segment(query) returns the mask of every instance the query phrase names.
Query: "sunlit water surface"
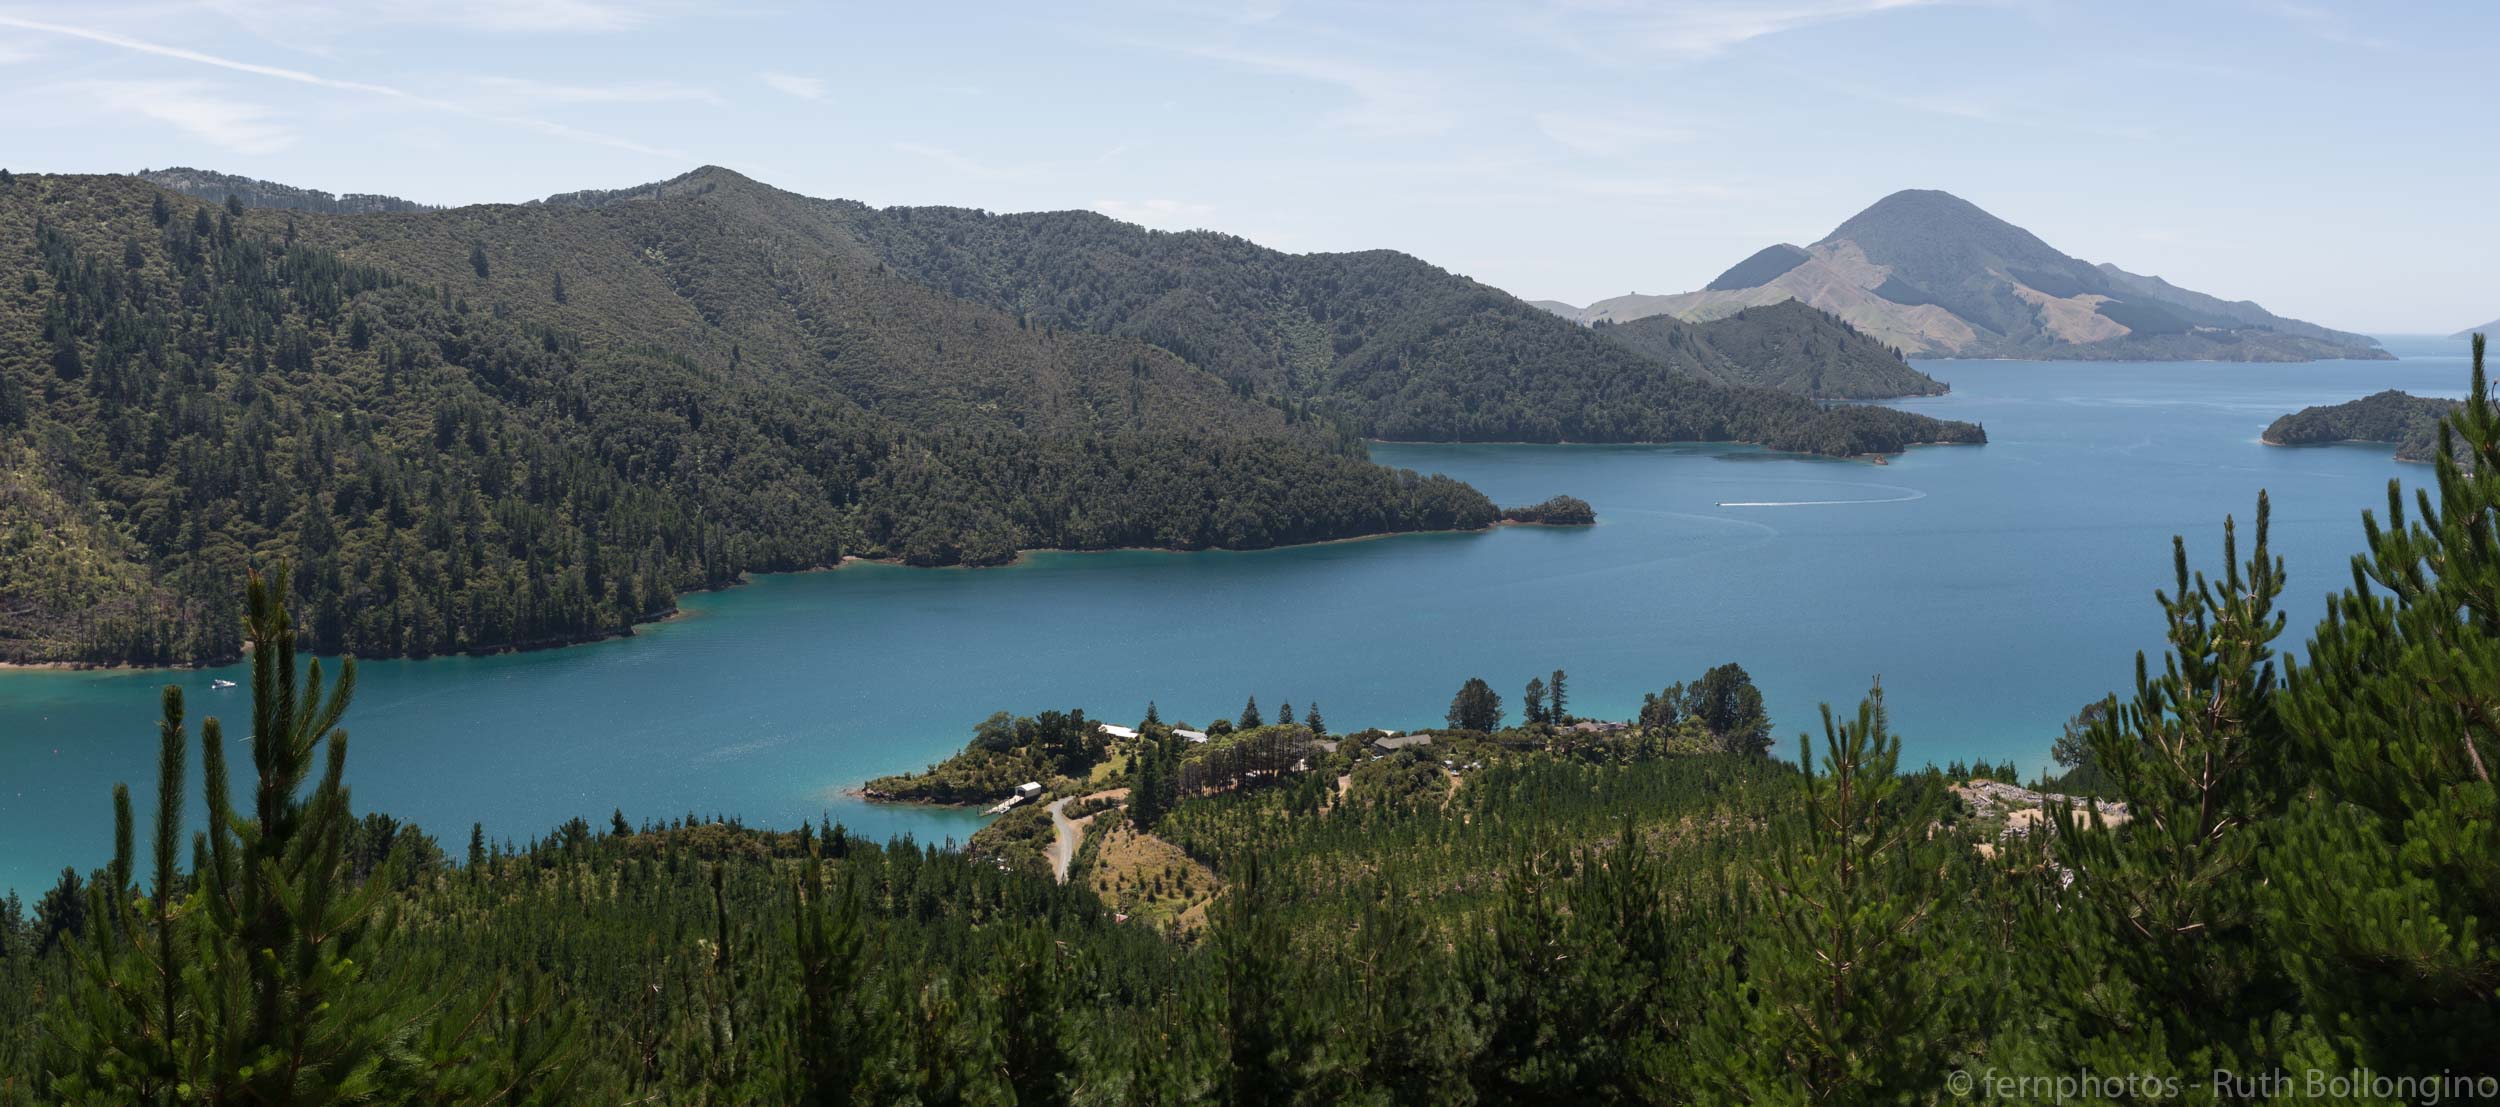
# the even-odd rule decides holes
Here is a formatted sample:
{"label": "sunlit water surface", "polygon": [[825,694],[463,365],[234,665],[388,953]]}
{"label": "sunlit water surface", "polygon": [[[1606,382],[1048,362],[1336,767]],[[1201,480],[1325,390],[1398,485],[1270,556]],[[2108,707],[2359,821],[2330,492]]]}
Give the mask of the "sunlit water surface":
{"label": "sunlit water surface", "polygon": [[[1910,760],[2009,759],[2037,769],[2060,722],[2086,700],[2129,682],[2134,651],[2160,645],[2153,590],[2167,583],[2170,536],[2184,532],[2200,565],[2214,562],[2225,513],[2248,517],[2260,488],[2274,492],[2274,548],[2289,562],[2295,648],[2357,547],[2359,510],[2383,502],[2388,479],[2428,480],[2380,447],[2263,447],[2257,435],[2275,415],[2395,386],[2420,394],[2461,395],[2466,377],[2461,343],[2391,340],[2405,361],[2286,365],[1943,362],[1923,366],[1955,391],[1901,407],[1986,424],[1989,446],[1918,449],[1885,465],[1773,455],[1740,446],[1377,446],[1379,461],[1462,477],[1508,504],[1568,491],[1596,505],[1598,527],[1399,537],[1266,552],[1040,554],[1013,568],[971,571],[861,565],[686,598],[687,617],[614,642],[538,653],[366,664],[349,722],[356,804],[420,821],[456,850],[474,819],[495,836],[523,840],[569,817],[727,815],[770,826],[828,815],[864,834],[960,839],[978,824],[964,812],[866,805],[841,793],[869,776],[919,767],[953,750],[988,712],[1072,707],[1131,722],[1155,699],[1165,719],[1205,722],[1256,695],[1267,710],[1318,703],[1334,728],[1433,724],[1465,677],[1483,675],[1512,700],[1529,676],[1567,668],[1575,713],[1626,717],[1648,692],[1727,660],[1742,662],[1763,688],[1785,747],[1814,722],[1817,703],[1851,704],[1879,674]],[[143,811],[153,799],[155,687],[172,679],[188,691],[193,716],[247,714],[238,668],[216,672],[0,672],[0,884],[32,897],[66,864],[99,865],[110,849],[109,786],[128,780]]]}

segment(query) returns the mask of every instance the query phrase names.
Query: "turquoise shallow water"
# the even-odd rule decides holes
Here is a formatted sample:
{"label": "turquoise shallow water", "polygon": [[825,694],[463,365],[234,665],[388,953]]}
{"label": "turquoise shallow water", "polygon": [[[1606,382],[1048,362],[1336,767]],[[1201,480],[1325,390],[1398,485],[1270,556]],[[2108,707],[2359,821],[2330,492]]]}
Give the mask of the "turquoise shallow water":
{"label": "turquoise shallow water", "polygon": [[[2362,508],[2383,502],[2386,481],[2429,477],[2377,447],[2265,448],[2256,437],[2276,414],[2390,387],[2454,396],[2465,386],[2463,344],[2413,340],[2399,362],[2281,365],[1944,362],[1925,367],[1956,391],[1903,407],[1986,423],[1990,446],[1919,449],[1887,465],[1778,456],[1743,447],[1379,446],[1380,461],[1459,475],[1509,504],[1569,491],[1598,507],[1599,527],[1417,536],[1266,552],[1046,554],[1002,570],[919,570],[865,564],[687,598],[688,617],[619,641],[531,654],[366,664],[349,722],[356,803],[420,821],[455,849],[474,819],[498,837],[528,838],[571,816],[733,814],[769,826],[827,814],[866,834],[961,838],[978,820],[960,812],[862,805],[839,789],[944,756],[990,711],[1075,707],[1130,722],[1155,698],[1165,718],[1204,722],[1256,695],[1265,709],[1318,702],[1335,728],[1429,724],[1465,677],[1484,675],[1510,698],[1531,675],[1566,667],[1577,713],[1628,716],[1643,694],[1729,659],[1744,663],[1763,687],[1784,744],[1813,723],[1817,702],[1851,703],[1879,673],[1910,760],[2013,759],[2036,769],[2059,723],[2084,701],[2130,680],[2133,651],[2160,644],[2152,590],[2165,584],[2172,533],[2210,565],[2225,512],[2248,516],[2259,488],[2272,488],[2296,640],[2346,573]],[[210,690],[235,672],[0,673],[0,884],[31,896],[66,864],[101,864],[110,848],[109,787],[126,779],[144,811],[153,789],[153,688],[172,679],[189,690],[193,717],[246,712],[242,690]]]}

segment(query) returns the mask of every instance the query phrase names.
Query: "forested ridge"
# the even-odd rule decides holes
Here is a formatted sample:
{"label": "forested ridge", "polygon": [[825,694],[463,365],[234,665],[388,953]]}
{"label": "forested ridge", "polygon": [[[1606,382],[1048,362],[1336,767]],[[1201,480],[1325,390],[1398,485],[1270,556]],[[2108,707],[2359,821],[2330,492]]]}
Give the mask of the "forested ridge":
{"label": "forested ridge", "polygon": [[1909,365],[1900,352],[1867,336],[1837,316],[1792,299],[1695,324],[1664,314],[1618,323],[1601,319],[1592,326],[1597,333],[1654,360],[1688,367],[1687,371],[1716,380],[1770,387],[1811,397],[1860,400],[1944,394],[1948,387]]}
{"label": "forested ridge", "polygon": [[[0,898],[0,1103],[1483,1104],[2084,1102],[2425,1104],[2499,1099],[2500,869],[2500,430],[2477,345],[2475,382],[2429,484],[2366,515],[2351,578],[2291,657],[2265,497],[2245,523],[2226,520],[2210,567],[2174,539],[2174,572],[2155,597],[2168,637],[2162,657],[2088,659],[2116,685],[2059,743],[2121,808],[2052,801],[2026,821],[1982,817],[1954,772],[1907,768],[1881,689],[1801,730],[1796,764],[1772,759],[1759,693],[1733,663],[1647,697],[1639,719],[1611,726],[1575,717],[1562,671],[1526,681],[1517,726],[1489,681],[1466,680],[1441,731],[1332,735],[1315,705],[1246,706],[1195,741],[1148,706],[1129,739],[1064,713],[986,723],[972,749],[1058,773],[1050,787],[1087,794],[1087,843],[1063,885],[1035,863],[1041,824],[1029,810],[971,851],[860,841],[831,824],[772,831],[696,817],[574,819],[519,847],[471,831],[457,861],[429,831],[351,808],[352,661],[331,675],[299,663],[280,583],[249,581],[253,761],[229,770],[224,721],[190,719],[178,687],[163,692],[157,809],[143,814],[116,788],[114,856],[27,902]],[[206,786],[185,795],[195,750]]]}
{"label": "forested ridge", "polygon": [[231,581],[248,566],[291,555],[308,640],[320,649],[387,657],[556,643],[613,633],[672,609],[677,592],[732,583],[744,572],[827,566],[854,554],[925,565],[999,563],[1028,548],[1248,548],[1386,532],[1489,526],[1496,508],[1464,483],[1374,467],[1344,428],[1254,397],[1135,339],[1049,332],[890,277],[840,240],[777,234],[773,207],[799,201],[746,182],[704,182],[676,202],[587,209],[545,206],[335,217],[190,203],[129,178],[17,176],[0,184],[0,233],[12,244],[0,297],[0,612],[0,660],[165,663],[230,659],[238,648]]}
{"label": "forested ridge", "polygon": [[1719,440],[1838,455],[1894,452],[1915,443],[1985,441],[1980,428],[1887,410],[1822,406],[1801,392],[1714,382],[1725,360],[1656,357],[1624,347],[1498,290],[1393,251],[1292,255],[1218,232],[1156,232],[1085,211],[996,215],[953,207],[874,207],[829,200],[857,235],[894,269],[930,287],[1055,326],[1142,338],[1242,385],[1344,415],[1364,434],[1388,440],[1621,442]]}

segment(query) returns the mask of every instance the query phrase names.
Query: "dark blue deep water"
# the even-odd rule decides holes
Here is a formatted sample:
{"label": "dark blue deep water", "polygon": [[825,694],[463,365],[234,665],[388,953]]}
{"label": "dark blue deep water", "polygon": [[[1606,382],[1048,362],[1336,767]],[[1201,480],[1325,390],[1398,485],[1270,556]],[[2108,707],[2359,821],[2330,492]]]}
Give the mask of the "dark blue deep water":
{"label": "dark blue deep water", "polygon": [[[614,642],[522,655],[366,664],[349,722],[356,803],[420,821],[456,850],[474,819],[496,836],[527,839],[570,816],[728,814],[771,826],[828,814],[859,832],[962,838],[977,822],[961,812],[868,806],[840,795],[845,786],[943,757],[988,713],[1081,706],[1097,716],[1133,722],[1153,698],[1166,718],[1206,722],[1256,695],[1265,709],[1319,702],[1334,729],[1431,724],[1464,678],[1482,675],[1510,698],[1531,675],[1567,668],[1575,713],[1628,716],[1644,693],[1734,659],[1762,684],[1784,744],[1813,722],[1817,703],[1851,704],[1879,674],[1910,760],[2010,759],[2037,770],[2060,723],[2084,701],[2130,681],[2135,650],[2160,646],[2153,590],[2167,583],[2170,536],[2185,533],[2199,565],[2215,562],[2225,513],[2248,517],[2260,488],[2274,492],[2275,548],[2288,562],[2295,648],[2358,545],[2360,509],[2382,503],[2389,479],[2428,480],[2428,468],[2394,462],[2384,447],[2263,447],[2257,435],[2279,413],[2388,388],[2457,396],[2466,382],[2462,343],[2398,340],[2399,362],[2282,365],[1945,362],[1924,366],[1955,392],[1902,406],[1987,425],[1990,446],[1919,449],[1886,465],[1777,456],[1742,447],[1379,446],[1379,461],[1463,477],[1507,504],[1572,492],[1597,506],[1598,527],[1406,537],[1257,553],[1044,554],[1002,570],[919,570],[869,565],[775,578],[684,601],[690,616]],[[66,864],[99,865],[110,850],[109,786],[128,780],[143,812],[153,792],[155,686],[174,679],[189,691],[193,718],[248,711],[240,690],[211,691],[216,672],[0,672],[0,884],[31,896]]]}

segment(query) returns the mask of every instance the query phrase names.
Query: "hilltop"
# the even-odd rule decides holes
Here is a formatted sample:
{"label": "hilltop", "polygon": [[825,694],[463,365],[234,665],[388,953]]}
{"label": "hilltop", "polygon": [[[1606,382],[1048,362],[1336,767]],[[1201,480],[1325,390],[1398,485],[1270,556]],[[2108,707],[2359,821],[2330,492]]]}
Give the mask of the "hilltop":
{"label": "hilltop", "polygon": [[2291,361],[2336,358],[2383,359],[2390,357],[2373,339],[2275,315],[2249,301],[2229,301],[2106,264],[2093,265],[2058,251],[2035,235],[1947,192],[1908,189],[1885,197],[1808,247],[1780,243],[1752,254],[1700,290],[1676,295],[1627,295],[1563,313],[1582,322],[1625,321],[1664,314],[1695,322],[1722,318],[1744,309],[1795,299],[1837,315],[1880,342],[1913,356],[2101,360]]}
{"label": "hilltop", "polygon": [[1700,323],[1688,323],[1671,315],[1650,316],[1622,323],[1600,321],[1593,326],[1599,334],[1653,360],[1687,367],[1688,372],[1723,382],[1764,387],[1815,397],[1861,400],[1944,394],[1948,387],[1909,365],[1897,350],[1880,343],[1837,316],[1791,299],[1764,307],[1741,309],[1734,314]]}
{"label": "hilltop", "polygon": [[330,214],[430,211],[438,208],[388,195],[352,193],[341,195],[242,176],[185,167],[172,167],[164,169],[143,169],[132,175],[164,189],[220,204],[231,196],[247,208],[272,208]]}

